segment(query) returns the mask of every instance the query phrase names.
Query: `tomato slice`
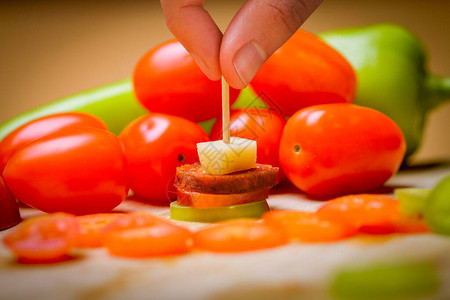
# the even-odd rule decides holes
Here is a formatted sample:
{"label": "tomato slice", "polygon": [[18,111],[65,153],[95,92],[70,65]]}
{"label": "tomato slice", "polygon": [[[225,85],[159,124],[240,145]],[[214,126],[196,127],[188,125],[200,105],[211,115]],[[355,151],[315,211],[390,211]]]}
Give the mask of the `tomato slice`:
{"label": "tomato slice", "polygon": [[43,263],[60,261],[66,258],[70,249],[73,247],[79,232],[79,225],[75,217],[71,215],[63,213],[55,213],[34,217],[26,220],[20,225],[12,229],[3,239],[4,244],[15,253],[20,261],[34,263]]}
{"label": "tomato slice", "polygon": [[219,207],[235,205],[266,200],[269,194],[268,189],[263,189],[255,191],[245,193],[237,194],[211,194],[195,192],[191,192],[181,189],[177,189],[177,202],[179,205],[203,208]]}
{"label": "tomato slice", "polygon": [[178,204],[176,200],[170,204],[170,217],[175,220],[194,222],[217,222],[231,219],[246,218],[254,218],[259,219],[266,212],[270,210],[266,200],[235,205],[219,207],[203,208],[185,206]]}
{"label": "tomato slice", "polygon": [[248,219],[240,219],[238,220],[231,220],[227,221],[201,229],[193,234],[194,247],[198,249],[215,252],[239,252],[252,251],[276,247],[286,244],[289,241],[282,231],[265,223],[256,220]]}
{"label": "tomato slice", "polygon": [[328,219],[316,213],[310,212],[283,210],[266,212],[263,216],[264,221],[283,230],[290,239],[305,242],[328,242],[340,240],[355,235],[357,232],[357,227],[331,219]]}
{"label": "tomato slice", "polygon": [[110,253],[116,256],[136,258],[151,257],[155,257],[181,254],[189,251],[191,244],[191,232],[187,229],[177,225],[169,221],[147,213],[132,213],[118,218],[105,227],[105,237],[104,244]]}
{"label": "tomato slice", "polygon": [[107,226],[112,222],[118,218],[125,215],[122,213],[100,213],[98,214],[92,214],[80,216],[76,217],[80,225],[80,232],[77,237],[77,241],[75,246],[79,248],[95,248],[103,246],[103,241],[104,231]]}
{"label": "tomato slice", "polygon": [[381,195],[369,194],[356,194],[354,195],[348,195],[333,199],[329,201],[319,208],[318,214],[328,219],[332,219],[349,224],[358,228],[360,232],[371,234],[386,234],[395,232],[395,228],[394,224],[399,214],[399,202],[391,197]]}

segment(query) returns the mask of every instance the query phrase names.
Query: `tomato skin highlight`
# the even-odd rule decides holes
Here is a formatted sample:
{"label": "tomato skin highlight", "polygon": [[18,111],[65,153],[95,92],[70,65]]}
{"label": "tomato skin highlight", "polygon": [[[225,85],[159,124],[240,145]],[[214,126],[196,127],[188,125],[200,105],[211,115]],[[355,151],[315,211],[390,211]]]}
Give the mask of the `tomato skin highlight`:
{"label": "tomato skin highlight", "polygon": [[18,226],[12,229],[3,239],[4,244],[15,253],[19,261],[33,263],[41,263],[56,262],[65,259],[74,244],[79,231],[79,225],[74,216],[63,213],[50,214],[34,217],[26,220]]}
{"label": "tomato skin highlight", "polygon": [[302,30],[297,30],[295,34],[267,60],[259,70],[250,84],[258,95],[275,111],[279,112],[286,116],[290,116],[300,109],[313,105],[332,103],[342,103],[351,102],[354,98],[356,87],[356,75],[350,63],[334,49],[319,38],[312,34]]}
{"label": "tomato skin highlight", "polygon": [[122,145],[117,137],[106,130],[93,128],[80,128],[52,134],[39,139],[20,149],[10,158],[3,173],[6,182],[17,199],[28,205],[46,212],[64,212],[76,214],[107,212],[121,203],[126,197],[128,192],[127,179],[127,165]]}
{"label": "tomato skin highlight", "polygon": [[329,196],[367,192],[383,185],[399,168],[404,157],[406,146],[404,137],[400,129],[390,118],[375,110],[350,104],[325,104],[310,107],[300,110],[289,119],[284,129],[280,144],[280,163],[284,172],[291,182],[306,193],[321,196]]}
{"label": "tomato skin highlight", "polygon": [[14,197],[11,193],[4,180],[2,176],[0,176],[0,230],[2,230],[16,225],[21,222],[21,218],[18,206],[16,201]]}
{"label": "tomato skin highlight", "polygon": [[147,213],[131,213],[117,219],[108,225],[104,230],[105,234],[104,243],[110,254],[117,256],[135,258],[153,257],[184,254],[190,251],[191,241],[191,232],[187,229],[177,225],[169,221]]}
{"label": "tomato skin highlight", "polygon": [[[197,122],[216,118],[221,116],[221,86],[220,81],[212,81],[207,78],[184,47],[177,40],[170,40],[152,49],[143,56],[138,62],[135,67],[133,75],[133,82],[135,94],[140,103],[150,111],[174,115],[188,119]],[[230,88],[230,103],[232,104],[237,98],[239,90]]]}
{"label": "tomato skin highlight", "polygon": [[277,247],[286,244],[288,241],[286,236],[276,228],[259,221],[248,219],[236,219],[222,222],[199,230],[193,234],[194,248],[214,252],[240,252],[253,251]]}
{"label": "tomato skin highlight", "polygon": [[[239,137],[257,141],[257,162],[263,164],[268,164],[276,167],[280,167],[279,158],[279,146],[281,137],[286,121],[283,117],[268,109],[254,108],[248,108],[232,111],[230,118],[230,130],[231,136]],[[212,140],[218,140],[222,139],[223,129],[222,120],[220,118],[213,126],[210,135]],[[285,178],[281,170],[278,174],[278,182],[281,182]]]}
{"label": "tomato skin highlight", "polygon": [[263,220],[268,223],[281,229],[292,240],[311,243],[331,242],[336,241],[355,235],[358,232],[356,227],[330,218],[326,218],[316,213],[299,211],[283,210],[266,212],[263,216]]}
{"label": "tomato skin highlight", "polygon": [[198,157],[196,143],[209,141],[209,138],[205,131],[197,124],[193,122],[179,117],[156,113],[151,113],[137,119],[126,127],[121,133],[119,137],[123,144],[128,164],[130,187],[137,196],[150,202],[161,204],[169,204],[170,199],[176,199],[176,190],[174,186],[174,181],[177,167],[183,164],[198,162]]}
{"label": "tomato skin highlight", "polygon": [[19,149],[24,146],[40,138],[56,132],[60,132],[64,130],[75,128],[98,128],[107,130],[107,127],[103,121],[95,116],[84,113],[76,112],[68,112],[66,113],[52,114],[29,122],[16,129],[5,137],[0,143],[0,170],[2,171],[10,157]]}

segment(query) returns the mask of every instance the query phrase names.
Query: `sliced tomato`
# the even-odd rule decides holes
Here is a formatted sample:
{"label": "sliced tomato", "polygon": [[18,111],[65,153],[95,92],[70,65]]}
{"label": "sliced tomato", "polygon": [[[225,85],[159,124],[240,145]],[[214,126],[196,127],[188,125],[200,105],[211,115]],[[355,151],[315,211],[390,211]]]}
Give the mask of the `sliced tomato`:
{"label": "sliced tomato", "polygon": [[392,233],[396,231],[394,223],[399,214],[399,202],[391,197],[381,195],[369,194],[356,194],[354,195],[348,195],[333,199],[329,201],[319,208],[318,214],[328,219],[332,219],[349,224],[358,228],[360,232],[371,234],[385,234]]}
{"label": "sliced tomato", "polygon": [[202,208],[219,207],[242,204],[247,203],[261,201],[266,200],[268,196],[268,189],[263,189],[255,191],[245,193],[237,194],[210,194],[194,192],[189,192],[182,189],[177,189],[177,201],[179,205],[195,207]]}
{"label": "sliced tomato", "polygon": [[240,219],[238,220],[231,220],[215,225],[209,226],[199,230],[193,235],[194,247],[198,249],[215,252],[239,252],[252,251],[276,247],[286,244],[288,240],[284,233],[276,228],[262,222],[256,220],[246,219]]}
{"label": "sliced tomato", "polygon": [[96,214],[92,214],[80,216],[76,217],[80,225],[80,232],[77,238],[76,247],[83,248],[95,248],[103,246],[103,241],[104,231],[107,226],[112,222],[118,218],[125,215],[122,213],[100,213]]}
{"label": "sliced tomato", "polygon": [[191,232],[187,229],[162,218],[153,215],[148,213],[132,213],[118,218],[105,227],[105,234],[104,245],[112,255],[124,257],[140,258],[147,257],[154,257],[183,254],[190,250],[191,240]]}
{"label": "sliced tomato", "polygon": [[426,233],[431,231],[422,218],[407,216],[409,215],[399,214],[398,218],[394,221],[394,226],[396,234],[397,233],[411,234],[418,233]]}
{"label": "sliced tomato", "polygon": [[176,220],[194,222],[216,222],[233,219],[246,218],[252,218],[259,219],[266,212],[270,210],[266,200],[260,201],[228,206],[204,208],[185,206],[178,204],[176,200],[170,204],[170,218]]}
{"label": "sliced tomato", "polygon": [[263,216],[263,220],[268,223],[281,229],[290,239],[305,242],[328,242],[340,240],[356,234],[357,232],[357,228],[346,223],[324,217],[316,213],[299,211],[282,210],[266,212]]}
{"label": "sliced tomato", "polygon": [[21,224],[10,231],[3,239],[4,244],[15,253],[20,261],[35,263],[41,263],[54,262],[64,260],[67,256],[69,251],[73,246],[79,231],[79,225],[75,217],[71,215],[63,213],[55,213],[34,217],[26,220]]}

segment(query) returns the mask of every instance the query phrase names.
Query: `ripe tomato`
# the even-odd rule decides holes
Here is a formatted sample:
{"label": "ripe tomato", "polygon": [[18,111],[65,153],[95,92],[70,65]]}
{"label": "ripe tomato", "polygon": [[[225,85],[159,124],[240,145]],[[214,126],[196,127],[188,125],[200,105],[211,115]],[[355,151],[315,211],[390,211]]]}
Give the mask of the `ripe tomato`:
{"label": "ripe tomato", "polygon": [[303,30],[299,30],[264,63],[250,84],[258,95],[273,109],[289,117],[300,109],[308,106],[328,103],[351,102],[354,98],[356,87],[356,76],[354,70],[346,59],[334,49],[319,38]]}
{"label": "ripe tomato", "polygon": [[127,215],[120,217],[108,225],[104,230],[105,234],[104,244],[112,255],[126,257],[150,257],[181,254],[185,253],[190,250],[191,232],[187,229],[177,225],[169,221],[147,213],[132,213]]}
{"label": "ripe tomato", "polygon": [[97,214],[93,214],[78,216],[76,218],[80,225],[80,231],[77,237],[76,245],[74,246],[81,248],[95,248],[103,246],[104,232],[105,228],[111,223],[120,217],[126,215],[122,213],[99,213]]}
{"label": "ripe tomato", "polygon": [[400,128],[387,116],[373,109],[349,104],[324,104],[310,107],[300,110],[289,119],[284,129],[280,144],[280,163],[284,172],[291,182],[306,193],[323,196],[367,192],[383,185],[398,169],[403,159],[406,148],[405,140]]}
{"label": "ripe tomato", "polygon": [[[283,129],[286,123],[285,119],[281,116],[270,110],[257,108],[246,108],[248,109],[235,110],[230,117],[230,130],[231,136],[234,136],[258,141],[257,142],[257,159],[258,163],[267,164],[278,167],[279,165],[279,145]],[[221,118],[214,124],[210,135],[212,140],[218,140],[222,139],[223,130]],[[279,172],[278,179],[284,178],[282,172]]]}
{"label": "ripe tomato", "polygon": [[4,244],[16,254],[20,261],[29,262],[52,262],[61,260],[65,258],[72,247],[79,231],[79,225],[74,216],[62,213],[44,215],[28,219],[8,233],[3,240]]}
{"label": "ripe tomato", "polygon": [[126,161],[121,143],[117,137],[106,130],[94,128],[77,128],[49,135],[21,148],[11,157],[6,166],[3,174],[7,184],[17,199],[28,205],[47,212],[65,212],[77,214],[104,212],[111,210],[118,205],[126,198],[128,191]]}
{"label": "ripe tomato", "polygon": [[392,233],[396,231],[396,225],[399,215],[399,202],[391,197],[381,195],[369,194],[360,194],[356,195],[348,195],[333,199],[329,201],[319,208],[318,214],[323,217],[336,220],[356,227],[361,232],[373,234],[381,234]]}
{"label": "ripe tomato", "polygon": [[8,188],[2,176],[0,176],[0,230],[8,228],[20,223],[21,219],[18,207],[15,199]]}
{"label": "ripe tomato", "polygon": [[0,143],[0,171],[2,171],[10,157],[14,154],[15,151],[37,139],[56,132],[60,132],[67,129],[76,128],[89,127],[107,129],[106,125],[102,120],[92,115],[76,112],[68,112],[45,116],[27,123],[18,128],[5,137]]}
{"label": "ripe tomato", "polygon": [[[160,45],[147,52],[138,62],[134,69],[133,78],[134,90],[137,98],[143,106],[152,112],[164,113],[183,117],[197,122],[207,120],[221,116],[221,85],[220,81],[212,81],[207,78],[183,46],[177,40],[171,40]],[[230,103],[234,102],[239,94],[239,90],[230,89]]]}
{"label": "ripe tomato", "polygon": [[176,199],[176,190],[174,186],[174,180],[177,167],[183,164],[198,162],[199,158],[197,152],[196,144],[200,142],[207,142],[209,138],[205,131],[197,124],[193,122],[179,117],[156,113],[151,113],[137,119],[131,123],[121,132],[120,137],[125,149],[125,153],[128,163],[130,187],[137,196],[149,201],[157,203],[164,203],[168,204],[170,199]]}
{"label": "ripe tomato", "polygon": [[356,234],[357,232],[357,228],[349,224],[332,219],[327,218],[316,213],[299,211],[285,210],[276,210],[268,212],[263,215],[263,220],[268,223],[279,228],[286,233],[290,239],[306,242],[328,242],[340,240]]}
{"label": "ripe tomato", "polygon": [[203,228],[193,234],[194,247],[198,249],[215,252],[237,252],[252,251],[276,247],[286,244],[288,241],[285,235],[276,228],[252,219],[239,219],[222,222],[218,224]]}

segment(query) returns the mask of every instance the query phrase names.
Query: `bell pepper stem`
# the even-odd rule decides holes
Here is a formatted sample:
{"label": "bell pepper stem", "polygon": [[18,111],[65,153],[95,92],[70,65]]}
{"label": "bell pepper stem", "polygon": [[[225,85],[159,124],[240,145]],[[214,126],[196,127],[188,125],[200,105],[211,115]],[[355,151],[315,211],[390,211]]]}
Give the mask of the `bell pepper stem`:
{"label": "bell pepper stem", "polygon": [[435,75],[429,75],[426,82],[427,88],[429,95],[426,103],[427,107],[427,111],[435,108],[441,104],[445,102],[450,101],[450,77],[446,77]]}

